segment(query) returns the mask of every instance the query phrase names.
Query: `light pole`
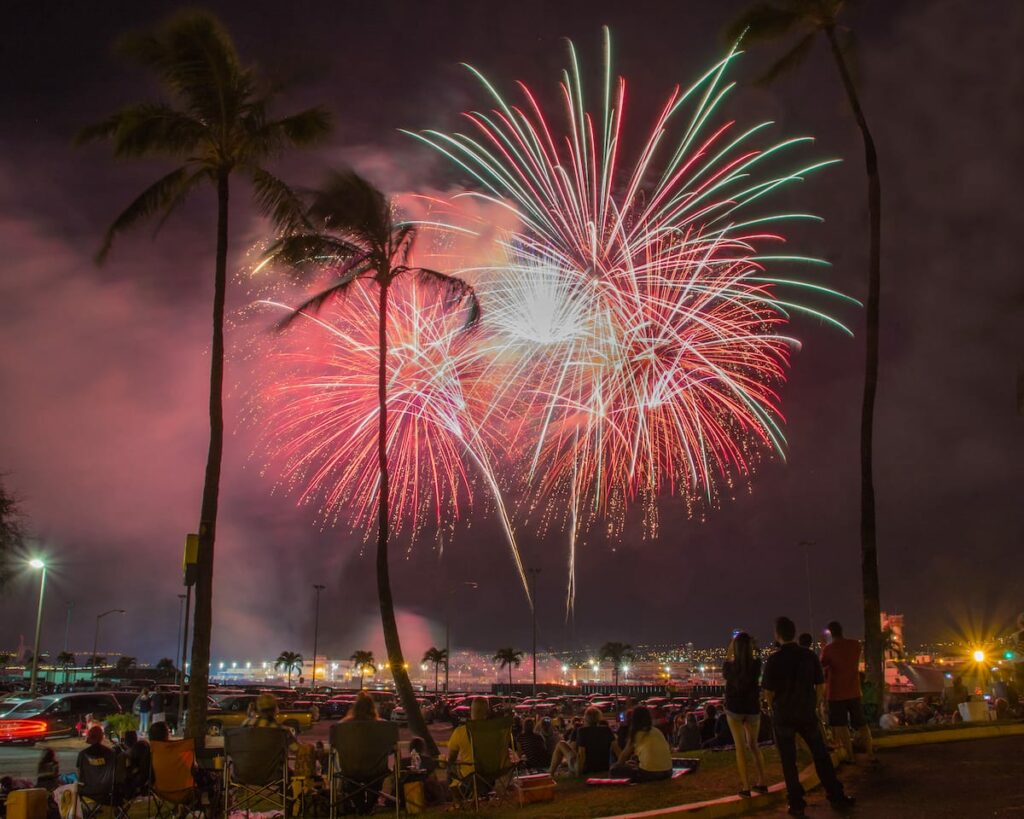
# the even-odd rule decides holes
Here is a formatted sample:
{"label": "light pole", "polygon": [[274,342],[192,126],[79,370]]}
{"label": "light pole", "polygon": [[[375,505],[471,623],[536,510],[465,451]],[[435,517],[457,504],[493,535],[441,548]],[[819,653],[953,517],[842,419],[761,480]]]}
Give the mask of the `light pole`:
{"label": "light pole", "polygon": [[532,677],[533,697],[537,697],[537,650],[536,646],[537,642],[536,607],[537,603],[536,594],[536,579],[541,570],[538,568],[528,568],[527,571],[529,575],[531,584],[531,602],[532,624]]}
{"label": "light pole", "polygon": [[326,588],[324,585],[314,584],[313,587],[315,591],[315,615],[312,672],[312,690],[316,691],[316,669],[318,645],[319,609],[320,593]]}
{"label": "light pole", "polygon": [[46,573],[46,564],[42,559],[34,558],[28,562],[31,568],[41,570],[37,616],[31,676],[30,681],[30,696],[35,696],[37,689],[37,681],[40,647],[41,633]]}
{"label": "light pole", "polygon": [[[178,594],[177,596],[180,602],[179,607],[179,616],[178,631],[174,647],[174,653],[176,654],[181,643],[181,637],[183,628],[184,610],[186,598],[186,594]],[[176,687],[180,687],[181,676],[184,672],[182,667],[177,670],[175,681]],[[175,666],[180,665],[176,661]]]}
{"label": "light pole", "polygon": [[451,600],[456,590],[461,586],[467,586],[473,589],[477,589],[479,584],[475,581],[463,581],[462,583],[449,589],[446,607],[445,642],[445,684],[444,686],[445,694],[449,694],[449,667],[451,659],[450,648],[450,631],[451,609]]}
{"label": "light pole", "polygon": [[97,615],[96,618],[93,649],[91,660],[92,666],[92,680],[95,681],[96,675],[96,659],[98,647],[98,641],[100,626],[100,622],[102,618],[114,613],[125,613],[124,609],[112,609]]}

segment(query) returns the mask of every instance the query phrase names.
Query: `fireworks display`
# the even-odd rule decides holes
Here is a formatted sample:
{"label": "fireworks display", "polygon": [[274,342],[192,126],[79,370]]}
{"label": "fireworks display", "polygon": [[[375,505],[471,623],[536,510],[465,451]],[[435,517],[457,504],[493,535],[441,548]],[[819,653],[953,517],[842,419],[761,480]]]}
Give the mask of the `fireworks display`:
{"label": "fireworks display", "polygon": [[[613,79],[610,39],[606,33],[601,104],[590,113],[574,47],[560,87],[563,112],[550,119],[527,85],[518,84],[519,105],[509,102],[482,74],[471,68],[493,101],[492,110],[466,113],[470,134],[425,131],[414,135],[446,156],[476,182],[471,196],[489,210],[513,215],[516,228],[501,231],[490,252],[443,269],[473,281],[484,311],[482,325],[470,335],[459,331],[459,319],[412,284],[392,294],[389,452],[395,522],[442,527],[478,495],[480,482],[500,515],[522,577],[514,527],[540,533],[564,525],[569,537],[568,608],[573,604],[576,545],[598,520],[613,537],[620,534],[630,508],[639,507],[646,536],[658,535],[658,499],[676,497],[687,503],[716,504],[721,488],[749,475],[761,452],[785,456],[779,389],[796,341],[784,333],[792,312],[800,311],[842,328],[798,294],[840,295],[773,272],[779,265],[822,264],[811,258],[763,252],[783,243],[779,224],[816,217],[800,213],[766,213],[758,207],[768,194],[830,163],[822,160],[773,171],[811,140],[803,137],[761,146],[767,123],[744,129],[718,115],[732,86],[725,78],[734,50],[685,91],[676,87],[661,107],[647,136],[631,151],[626,136],[626,82]],[[350,509],[354,520],[370,524],[376,491],[376,320],[370,289],[305,319],[275,355],[290,373],[261,393],[270,424],[269,447],[302,498],[315,499],[329,517]],[[458,198],[442,217],[421,225],[443,249],[446,236],[479,232],[473,220],[460,218]]]}

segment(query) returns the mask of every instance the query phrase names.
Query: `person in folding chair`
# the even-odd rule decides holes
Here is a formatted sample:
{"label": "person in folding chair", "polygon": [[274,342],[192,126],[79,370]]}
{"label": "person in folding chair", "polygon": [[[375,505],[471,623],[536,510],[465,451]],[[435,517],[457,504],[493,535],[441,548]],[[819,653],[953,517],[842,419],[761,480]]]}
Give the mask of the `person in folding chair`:
{"label": "person in folding chair", "polygon": [[152,776],[149,791],[149,815],[158,819],[171,819],[184,810],[191,812],[199,811],[207,813],[202,791],[195,777],[196,763],[195,744],[193,739],[170,740],[166,723],[159,722],[152,725],[150,732],[150,765]]}
{"label": "person in folding chair", "polygon": [[95,725],[88,730],[86,738],[87,747],[78,754],[76,766],[78,777],[78,796],[83,819],[91,819],[100,815],[104,807],[110,807],[114,819],[128,819],[125,785],[127,776],[126,760],[123,754],[108,746],[103,744],[104,736],[103,727]]}
{"label": "person in folding chair", "polygon": [[225,732],[224,794],[226,815],[240,811],[258,811],[279,810],[287,815],[289,779],[288,754],[299,745],[291,731],[277,722],[278,701],[271,695],[265,694],[256,699],[257,717],[241,727],[229,729]]}
{"label": "person in folding chair", "polygon": [[499,800],[508,795],[510,785],[517,766],[511,759],[512,735],[512,716],[491,717],[488,699],[476,696],[471,703],[469,720],[455,729],[449,739],[447,765],[449,780],[454,795],[461,801],[472,799],[475,807],[479,806],[480,797],[494,794]]}
{"label": "person in folding chair", "polygon": [[329,738],[331,751],[330,798],[332,819],[340,813],[370,814],[380,800],[393,805],[397,816],[399,809],[399,755],[398,750],[399,730],[396,724],[378,719],[373,699],[365,692],[361,691],[344,719],[331,727]]}

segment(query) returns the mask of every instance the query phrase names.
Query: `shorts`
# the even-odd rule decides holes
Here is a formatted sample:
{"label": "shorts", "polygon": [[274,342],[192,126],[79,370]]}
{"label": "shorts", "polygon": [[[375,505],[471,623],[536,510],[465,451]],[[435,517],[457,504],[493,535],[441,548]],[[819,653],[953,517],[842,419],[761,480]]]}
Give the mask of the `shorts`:
{"label": "shorts", "polygon": [[748,723],[756,725],[760,722],[761,714],[745,714],[737,713],[726,710],[726,715],[729,720],[735,722],[742,724]]}
{"label": "shorts", "polygon": [[852,726],[855,730],[864,727],[866,723],[863,711],[861,698],[842,700],[828,700],[828,722],[831,727],[843,727]]}

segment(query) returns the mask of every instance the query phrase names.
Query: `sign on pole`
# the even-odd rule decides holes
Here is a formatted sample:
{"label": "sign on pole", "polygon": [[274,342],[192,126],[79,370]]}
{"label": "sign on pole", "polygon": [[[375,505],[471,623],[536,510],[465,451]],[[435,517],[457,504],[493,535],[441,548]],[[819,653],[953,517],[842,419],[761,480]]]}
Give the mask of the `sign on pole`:
{"label": "sign on pole", "polygon": [[198,534],[191,533],[186,536],[183,564],[184,578],[184,585],[189,587],[195,584],[198,567],[199,538]]}

